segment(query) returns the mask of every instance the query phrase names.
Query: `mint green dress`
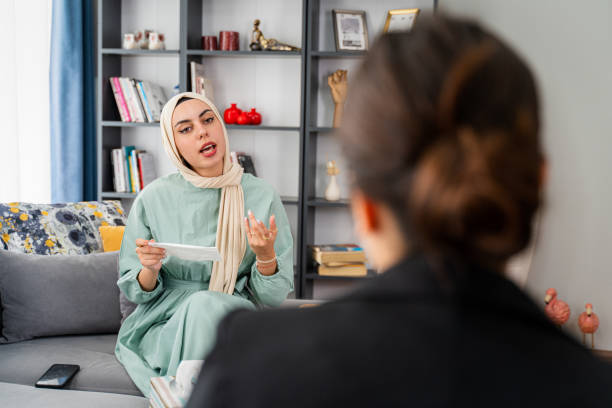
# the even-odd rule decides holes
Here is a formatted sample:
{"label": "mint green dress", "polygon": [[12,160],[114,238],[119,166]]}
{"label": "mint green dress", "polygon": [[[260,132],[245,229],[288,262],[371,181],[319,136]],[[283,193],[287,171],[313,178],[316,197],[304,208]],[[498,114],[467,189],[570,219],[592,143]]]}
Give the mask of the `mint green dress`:
{"label": "mint green dress", "polygon": [[119,331],[115,354],[145,397],[150,395],[150,377],[174,375],[181,360],[204,359],[214,344],[217,324],[229,312],[237,308],[254,308],[258,305],[267,306],[278,306],[293,288],[293,242],[289,223],[281,200],[273,188],[264,181],[249,174],[244,174],[241,183],[244,191],[245,217],[249,209],[268,226],[270,215],[275,214],[278,228],[275,246],[278,262],[278,271],[272,276],[262,275],[256,268],[255,255],[247,243],[247,251],[239,269],[234,295],[207,291],[212,269],[212,262],[185,261],[175,257],[168,257],[163,263],[155,290],[144,292],[136,278],[142,267],[135,251],[136,238],[153,239],[158,242],[210,246],[215,246],[221,189],[199,188],[186,181],[179,172],[154,181],[139,194],[131,208],[120,251],[118,286],[127,298],[138,305],[134,312],[125,320]]}

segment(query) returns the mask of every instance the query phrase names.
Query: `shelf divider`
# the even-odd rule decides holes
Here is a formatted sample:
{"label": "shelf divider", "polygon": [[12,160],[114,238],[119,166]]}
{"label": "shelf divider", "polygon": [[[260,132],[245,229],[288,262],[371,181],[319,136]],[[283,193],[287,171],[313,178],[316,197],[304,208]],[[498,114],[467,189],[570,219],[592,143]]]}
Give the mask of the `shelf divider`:
{"label": "shelf divider", "polygon": [[103,48],[101,51],[102,55],[110,55],[133,56],[154,56],[158,57],[163,56],[179,56],[179,50],[157,50],[135,49],[109,48]]}
{"label": "shelf divider", "polygon": [[246,50],[232,51],[210,50],[202,50],[190,49],[186,51],[186,55],[191,56],[218,57],[289,57],[301,57],[304,53],[300,51],[252,51]]}

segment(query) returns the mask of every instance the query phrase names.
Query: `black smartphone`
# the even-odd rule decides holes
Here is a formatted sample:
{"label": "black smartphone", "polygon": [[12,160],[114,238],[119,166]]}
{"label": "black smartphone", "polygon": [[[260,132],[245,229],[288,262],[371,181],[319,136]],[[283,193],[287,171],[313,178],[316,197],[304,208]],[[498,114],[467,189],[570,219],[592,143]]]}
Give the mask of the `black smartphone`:
{"label": "black smartphone", "polygon": [[66,384],[80,369],[79,365],[67,364],[53,364],[39,379],[35,384],[35,387],[42,388],[63,388]]}

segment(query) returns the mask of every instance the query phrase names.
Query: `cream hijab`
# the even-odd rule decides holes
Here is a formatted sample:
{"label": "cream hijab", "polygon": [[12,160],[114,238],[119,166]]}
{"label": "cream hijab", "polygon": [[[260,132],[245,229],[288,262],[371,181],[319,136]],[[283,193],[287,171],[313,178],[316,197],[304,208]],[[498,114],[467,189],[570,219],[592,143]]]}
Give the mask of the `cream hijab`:
{"label": "cream hijab", "polygon": [[[216,240],[216,245],[223,260],[214,264],[208,290],[233,294],[238,270],[246,251],[246,236],[243,224],[244,204],[244,195],[241,180],[243,173],[242,167],[237,163],[232,163],[230,159],[230,152],[227,131],[224,125],[223,120],[214,104],[204,96],[190,92],[185,92],[177,95],[170,99],[163,108],[161,115],[161,134],[164,147],[168,155],[184,178],[198,188],[221,188],[221,193]],[[209,106],[222,126],[226,148],[224,157],[223,174],[217,177],[203,177],[187,167],[177,149],[172,130],[172,115],[178,101],[184,97],[201,100]]]}

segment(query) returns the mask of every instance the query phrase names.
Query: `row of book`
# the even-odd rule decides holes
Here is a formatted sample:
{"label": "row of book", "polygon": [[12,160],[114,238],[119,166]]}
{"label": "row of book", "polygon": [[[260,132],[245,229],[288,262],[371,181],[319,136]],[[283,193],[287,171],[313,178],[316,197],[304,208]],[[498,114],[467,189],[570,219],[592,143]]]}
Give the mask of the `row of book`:
{"label": "row of book", "polygon": [[310,247],[313,265],[318,274],[324,276],[349,276],[351,277],[367,275],[367,269],[366,265],[367,261],[365,254],[362,248],[354,244],[338,244],[336,245],[314,245]]}
{"label": "row of book", "polygon": [[158,85],[149,81],[145,81],[124,77],[110,77],[109,80],[114,96],[118,111],[123,122],[159,122],[162,109],[168,99],[163,89]]}
{"label": "row of book", "polygon": [[113,179],[115,192],[133,193],[137,193],[156,178],[156,173],[153,159],[153,155],[143,150],[136,150],[134,146],[125,146],[111,150],[111,160],[113,167]]}

